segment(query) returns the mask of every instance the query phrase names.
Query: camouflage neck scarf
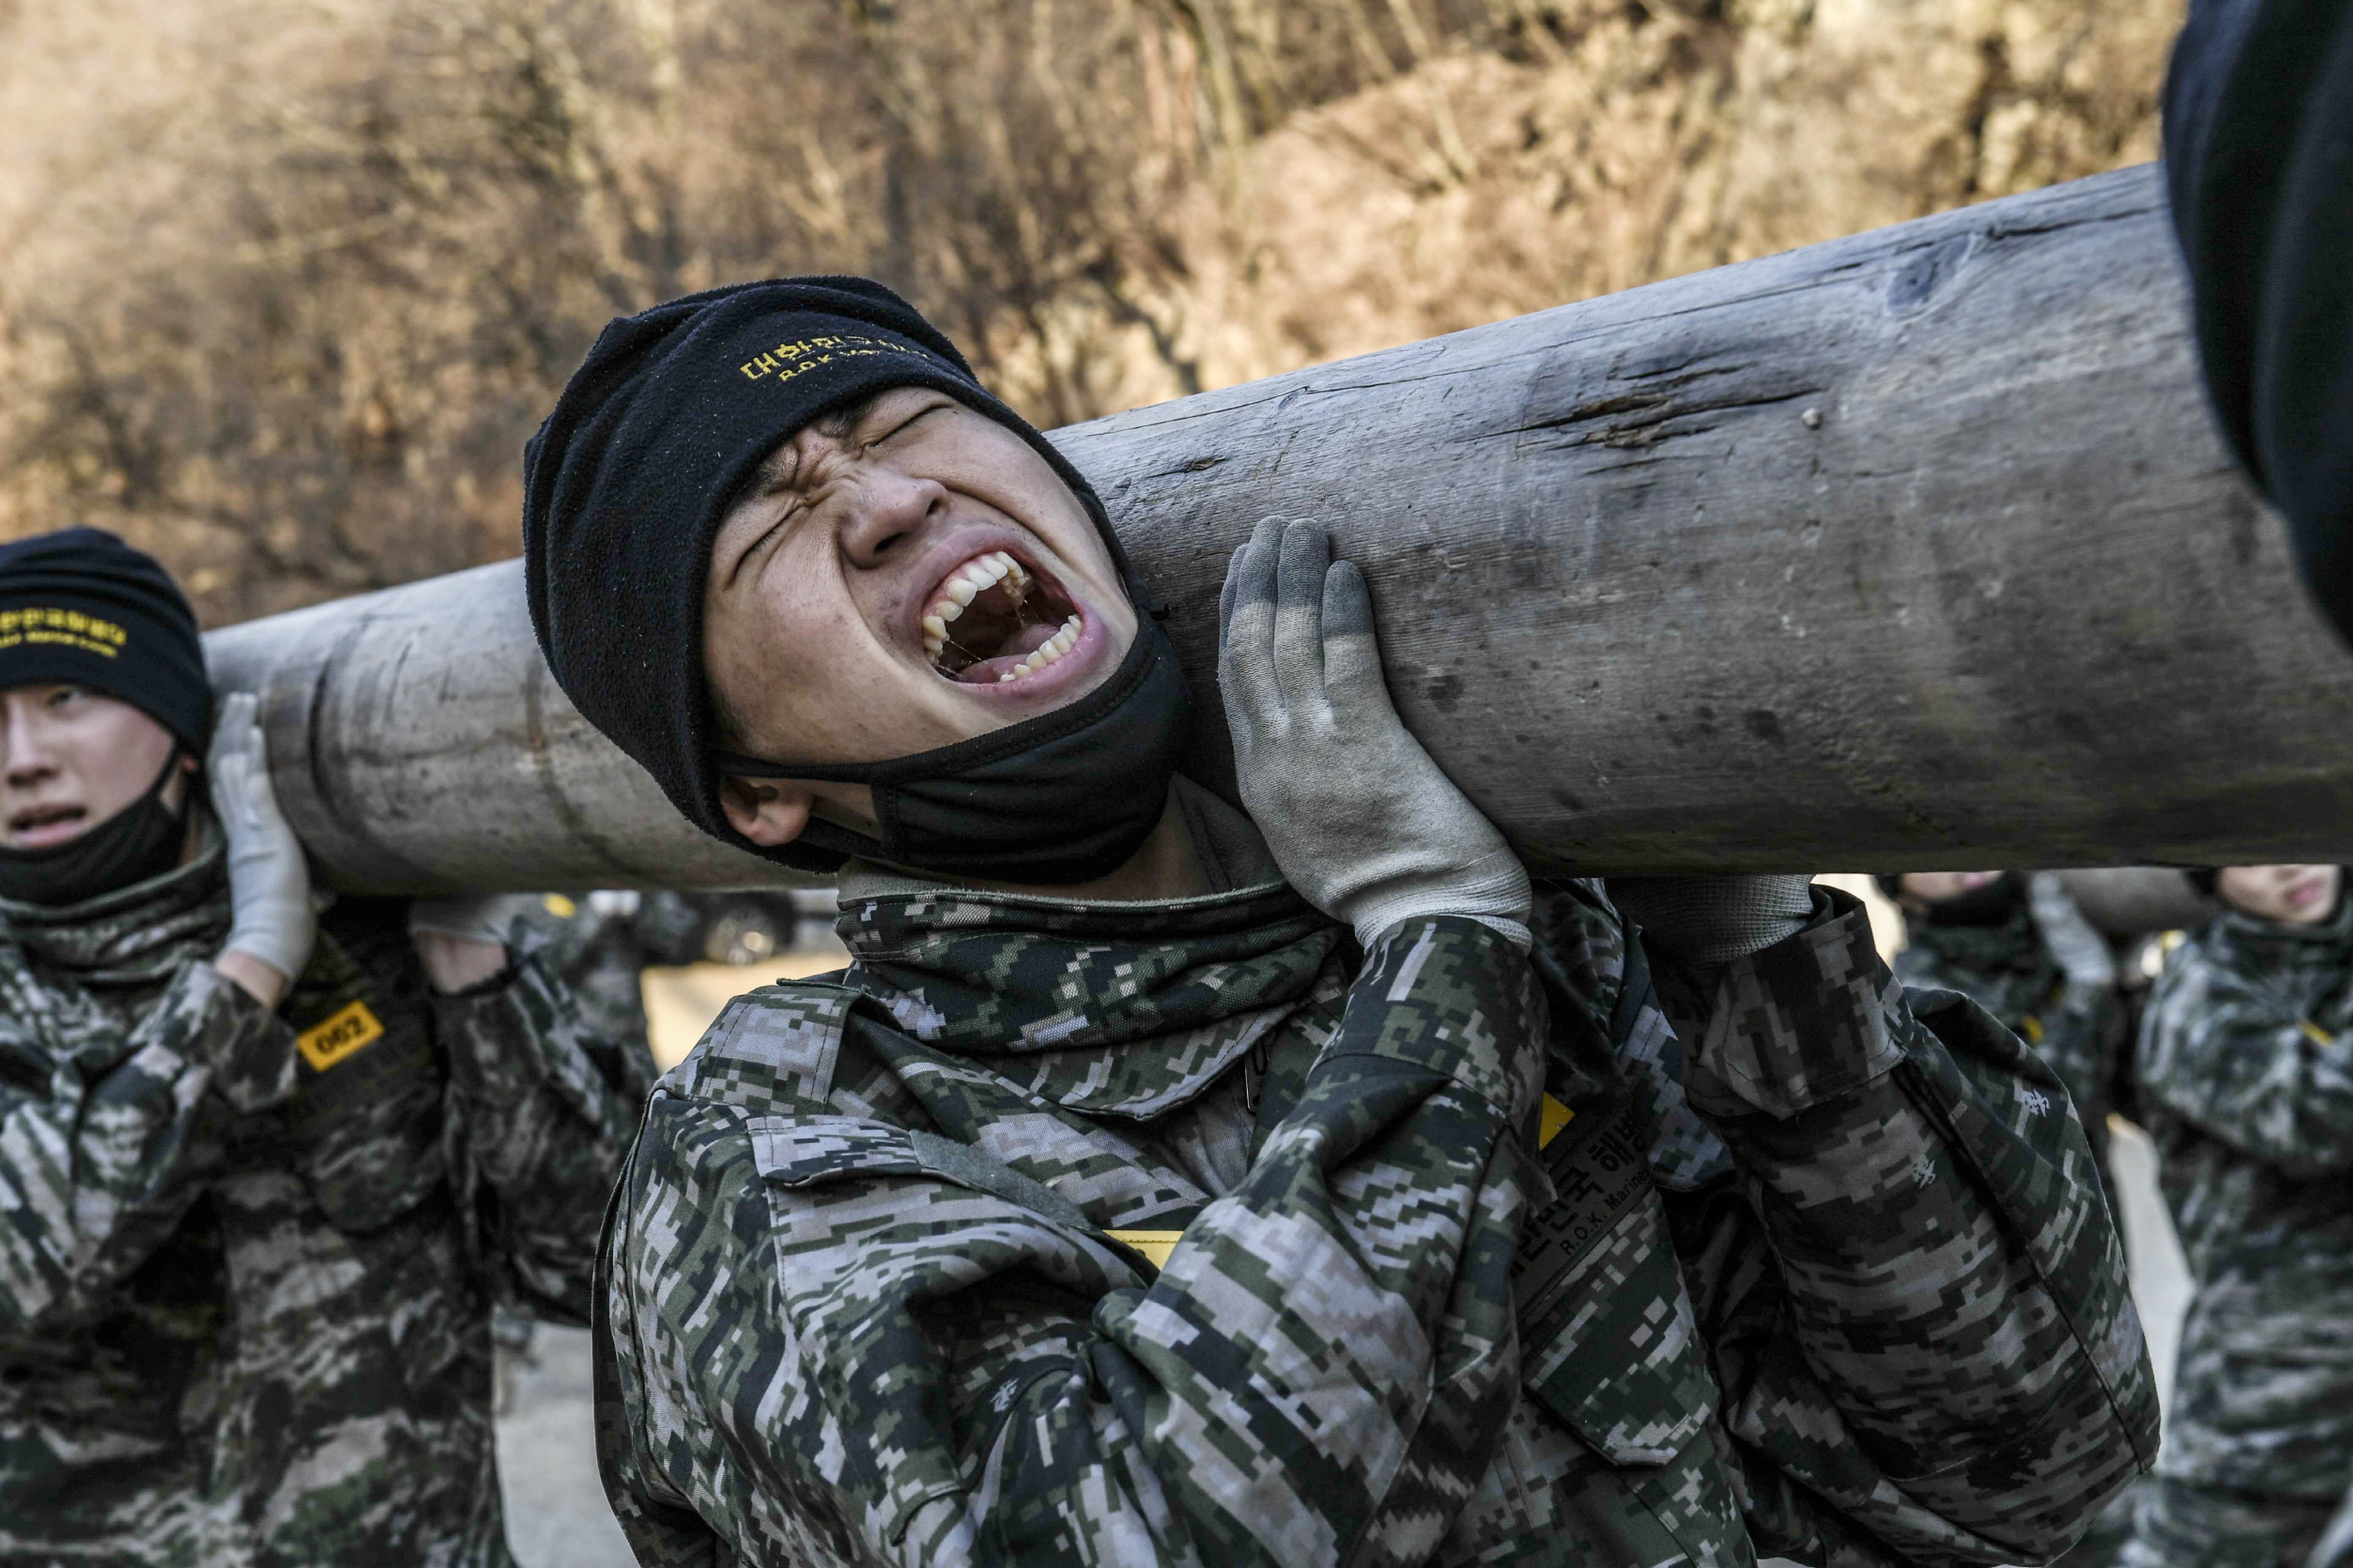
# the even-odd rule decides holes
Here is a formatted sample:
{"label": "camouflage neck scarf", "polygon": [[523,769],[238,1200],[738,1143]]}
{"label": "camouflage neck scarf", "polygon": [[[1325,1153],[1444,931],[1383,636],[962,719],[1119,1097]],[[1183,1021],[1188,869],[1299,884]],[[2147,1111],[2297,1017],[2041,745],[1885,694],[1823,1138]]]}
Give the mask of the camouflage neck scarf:
{"label": "camouflage neck scarf", "polygon": [[192,860],[134,884],[71,905],[47,906],[0,899],[0,920],[7,937],[38,962],[66,973],[88,986],[135,986],[161,980],[192,958],[208,957],[226,937],[231,915],[225,869],[225,839],[208,812],[199,811],[200,851]]}
{"label": "camouflage neck scarf", "polygon": [[2228,953],[2231,965],[2251,971],[2286,972],[2325,969],[2342,973],[2353,969],[2353,876],[2348,876],[2347,884],[2340,892],[2337,906],[2329,917],[2315,924],[2299,925],[2264,918],[2226,907],[2207,927],[2207,940],[2219,953]]}
{"label": "camouflage neck scarf", "polygon": [[1924,971],[1917,957],[1899,970],[1914,984],[1924,980],[1962,990],[2010,1028],[2017,1029],[2024,1018],[2041,1013],[2055,1004],[2065,986],[2064,970],[2050,950],[2029,907],[2021,905],[2007,921],[1992,926],[1953,926],[1913,923],[1908,928],[1910,945],[1931,961]]}
{"label": "camouflage neck scarf", "polygon": [[1961,967],[1989,975],[2008,971],[2022,976],[2055,976],[2058,968],[2046,950],[2029,907],[2022,899],[2005,919],[1993,924],[1946,924],[1912,920],[1908,928],[1908,940]]}
{"label": "camouflage neck scarf", "polygon": [[930,1046],[973,1055],[1014,1055],[1129,1044],[1202,1027],[1227,1018],[1303,1000],[1344,942],[1346,931],[1276,883],[1237,892],[1163,902],[1089,902],[954,890],[877,896],[844,904],[838,930],[856,961],[842,982],[875,996],[908,1032]]}

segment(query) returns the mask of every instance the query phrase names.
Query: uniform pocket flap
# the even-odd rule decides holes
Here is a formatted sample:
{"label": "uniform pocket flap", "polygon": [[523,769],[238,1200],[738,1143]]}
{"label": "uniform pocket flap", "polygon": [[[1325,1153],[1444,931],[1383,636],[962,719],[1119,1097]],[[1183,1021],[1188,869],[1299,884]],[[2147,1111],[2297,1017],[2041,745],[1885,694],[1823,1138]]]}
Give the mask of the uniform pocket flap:
{"label": "uniform pocket flap", "polygon": [[928,1132],[847,1117],[763,1118],[753,1130],[755,1162],[764,1181],[783,1187],[800,1187],[851,1176],[921,1175],[986,1193],[1076,1230],[1096,1235],[1094,1223],[1076,1204],[977,1148]]}
{"label": "uniform pocket flap", "polygon": [[300,1167],[315,1203],[332,1224],[346,1235],[363,1235],[392,1223],[445,1187],[447,1169],[443,1157],[441,1096],[431,1084],[409,1084],[316,1138],[300,1156]]}
{"label": "uniform pocket flap", "polygon": [[915,1151],[907,1130],[856,1118],[818,1116],[791,1118],[762,1117],[752,1123],[754,1162],[763,1182],[793,1189],[851,1176],[925,1174],[927,1167]]}
{"label": "uniform pocket flap", "polygon": [[1654,1193],[1626,1215],[1577,1264],[1559,1306],[1529,1332],[1526,1384],[1541,1402],[1597,1453],[1621,1465],[1664,1465],[1701,1431],[1715,1404],[1715,1391],[1698,1341],[1695,1318],[1665,1233],[1664,1219]]}
{"label": "uniform pocket flap", "polygon": [[1163,1240],[1173,1248],[1176,1232],[1102,1231],[1076,1203],[980,1150],[934,1134],[852,1118],[813,1117],[793,1119],[760,1118],[751,1127],[755,1165],[764,1183],[784,1188],[805,1188],[844,1178],[893,1176],[922,1176],[980,1193],[1051,1222],[1100,1258],[1106,1253],[1118,1259],[1135,1284],[1153,1279],[1167,1253],[1150,1251]]}

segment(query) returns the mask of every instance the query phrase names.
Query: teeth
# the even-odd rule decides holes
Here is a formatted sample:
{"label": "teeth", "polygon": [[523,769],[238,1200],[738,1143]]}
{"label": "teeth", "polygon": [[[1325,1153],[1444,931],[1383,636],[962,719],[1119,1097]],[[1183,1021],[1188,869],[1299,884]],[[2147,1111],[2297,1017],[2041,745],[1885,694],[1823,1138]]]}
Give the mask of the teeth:
{"label": "teeth", "polygon": [[1049,640],[1032,653],[1014,670],[999,676],[999,684],[1031,675],[1057,661],[1073,646],[1083,629],[1083,618],[1074,612]]}
{"label": "teeth", "polygon": [[922,622],[928,655],[935,660],[944,653],[947,638],[946,629],[978,595],[1003,580],[1016,607],[1025,599],[1031,584],[1027,574],[1008,552],[997,551],[964,563],[944,585],[940,595],[929,607]]}

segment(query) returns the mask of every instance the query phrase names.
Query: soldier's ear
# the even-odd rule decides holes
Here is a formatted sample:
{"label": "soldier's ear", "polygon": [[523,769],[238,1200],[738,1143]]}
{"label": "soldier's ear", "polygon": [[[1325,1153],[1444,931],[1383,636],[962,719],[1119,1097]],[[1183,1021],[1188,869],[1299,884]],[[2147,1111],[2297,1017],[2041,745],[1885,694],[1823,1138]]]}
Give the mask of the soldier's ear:
{"label": "soldier's ear", "polygon": [[817,798],[807,786],[791,780],[730,776],[721,779],[720,801],[729,822],[743,837],[762,847],[775,847],[791,842],[804,833]]}

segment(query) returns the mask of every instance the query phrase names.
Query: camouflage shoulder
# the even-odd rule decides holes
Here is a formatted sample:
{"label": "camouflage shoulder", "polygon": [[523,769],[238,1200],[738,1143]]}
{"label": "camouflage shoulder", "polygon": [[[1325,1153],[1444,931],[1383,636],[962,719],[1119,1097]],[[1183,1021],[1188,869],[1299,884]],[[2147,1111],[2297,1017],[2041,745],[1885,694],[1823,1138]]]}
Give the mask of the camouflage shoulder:
{"label": "camouflage shoulder", "polygon": [[731,1105],[758,1115],[826,1114],[847,1020],[863,993],[822,981],[798,980],[761,985],[730,1001],[687,1055],[658,1081],[656,1091],[682,1099]]}

